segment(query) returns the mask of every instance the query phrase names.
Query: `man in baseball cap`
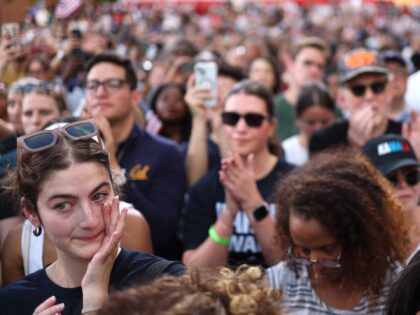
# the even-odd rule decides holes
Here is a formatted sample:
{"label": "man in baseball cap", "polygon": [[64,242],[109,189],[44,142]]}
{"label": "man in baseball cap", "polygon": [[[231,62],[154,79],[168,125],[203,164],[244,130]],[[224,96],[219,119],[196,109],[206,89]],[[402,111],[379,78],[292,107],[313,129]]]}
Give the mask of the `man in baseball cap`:
{"label": "man in baseball cap", "polygon": [[408,167],[412,167],[416,168],[420,166],[420,164],[417,159],[414,149],[407,139],[399,135],[389,134],[374,138],[373,138],[366,143],[362,148],[362,151],[368,156],[371,161],[381,172],[385,176],[401,168]]}
{"label": "man in baseball cap", "polygon": [[410,244],[410,250],[411,254],[407,259],[408,262],[414,254],[420,250],[420,209],[418,205],[420,197],[420,175],[419,168],[420,164],[417,158],[413,147],[407,139],[401,136],[392,134],[382,136],[373,138],[366,143],[362,148],[362,150],[383,175],[387,178],[394,188],[395,197],[400,201],[407,220],[413,228],[409,230]]}
{"label": "man in baseball cap", "polygon": [[341,145],[352,145],[360,147],[373,137],[390,133],[401,134],[401,124],[393,121],[387,118],[387,109],[388,95],[387,91],[388,77],[388,71],[375,51],[361,48],[352,50],[347,53],[339,60],[338,69],[340,87],[338,92],[337,101],[344,111],[348,114],[349,118],[318,131],[311,137],[309,148],[312,153],[334,146]]}

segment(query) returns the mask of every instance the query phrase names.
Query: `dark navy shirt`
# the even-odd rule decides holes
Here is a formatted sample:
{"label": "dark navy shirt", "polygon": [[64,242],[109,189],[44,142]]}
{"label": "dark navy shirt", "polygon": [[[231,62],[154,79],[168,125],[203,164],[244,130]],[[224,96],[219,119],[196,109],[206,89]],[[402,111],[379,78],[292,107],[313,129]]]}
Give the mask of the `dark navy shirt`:
{"label": "dark navy shirt", "polygon": [[152,135],[135,124],[128,138],[118,146],[117,155],[120,166],[126,170],[127,182],[123,190],[123,199],[132,204],[143,214],[150,226],[152,237],[153,248],[155,254],[169,259],[176,259],[180,256],[177,248],[176,233],[186,185],[185,168],[181,152],[175,142],[159,136]]}
{"label": "dark navy shirt", "polygon": [[[330,126],[317,130],[311,137],[309,144],[309,149],[310,155],[320,151],[340,145],[345,146],[349,145],[348,138],[348,131],[350,126],[348,120],[344,120],[336,123]],[[392,120],[388,120],[388,124],[384,134],[401,134],[402,129],[402,125],[400,122],[396,122]]]}
{"label": "dark navy shirt", "polygon": [[[36,307],[48,298],[54,295],[57,300],[57,304],[64,303],[65,308],[62,314],[67,315],[80,314],[82,308],[83,296],[81,287],[71,288],[66,288],[59,286],[50,280],[47,275],[45,269],[41,269],[9,285],[4,288],[0,289],[0,303],[1,309],[0,313],[4,315],[32,315]],[[147,274],[152,269],[151,266],[162,259],[158,257],[144,253],[122,249],[115,261],[111,272],[110,279],[109,290],[126,288],[134,284],[152,280]],[[185,269],[181,263],[173,262],[172,264],[168,264],[164,270],[160,270],[160,274],[167,274],[178,275],[183,273]]]}

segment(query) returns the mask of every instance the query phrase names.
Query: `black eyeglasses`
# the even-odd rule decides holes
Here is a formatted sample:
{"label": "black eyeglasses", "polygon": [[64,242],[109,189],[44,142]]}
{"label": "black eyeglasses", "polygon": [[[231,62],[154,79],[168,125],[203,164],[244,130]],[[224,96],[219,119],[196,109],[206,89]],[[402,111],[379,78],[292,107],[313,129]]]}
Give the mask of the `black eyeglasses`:
{"label": "black eyeglasses", "polygon": [[312,264],[318,264],[327,267],[336,268],[340,268],[341,266],[341,258],[342,254],[341,254],[336,257],[332,258],[322,258],[314,259],[307,257],[300,256],[296,251],[296,247],[293,244],[289,245],[289,246],[287,254],[289,258],[290,259],[295,262],[303,265],[308,266]]}
{"label": "black eyeglasses", "polygon": [[90,93],[96,93],[98,88],[102,85],[107,92],[110,93],[114,93],[118,91],[123,85],[127,83],[128,82],[124,79],[116,78],[113,78],[102,81],[96,80],[91,80],[87,81],[86,86],[86,90]]}
{"label": "black eyeglasses", "polygon": [[17,138],[18,149],[19,157],[21,152],[21,148],[29,152],[33,153],[45,150],[55,145],[57,141],[57,134],[62,133],[68,137],[73,140],[80,140],[92,138],[99,142],[100,142],[99,133],[96,125],[93,119],[66,124],[65,126],[50,130],[44,130],[36,133],[23,136]]}
{"label": "black eyeglasses", "polygon": [[376,95],[382,93],[385,89],[387,82],[385,81],[378,81],[380,82],[376,82],[369,84],[371,85],[366,85],[358,84],[350,85],[349,88],[353,95],[357,97],[361,97],[365,95],[367,88],[370,88],[372,92]]}
{"label": "black eyeglasses", "polygon": [[222,112],[222,120],[223,124],[231,126],[235,126],[241,118],[244,118],[246,123],[249,127],[257,128],[261,126],[264,120],[271,120],[271,117],[268,117],[261,114],[255,113],[248,113],[243,115],[236,112]]}
{"label": "black eyeglasses", "polygon": [[[410,186],[414,186],[418,184],[420,180],[420,173],[417,169],[413,169],[401,174],[403,180]],[[398,172],[394,172],[385,176],[396,188],[398,185],[399,181],[399,177],[397,173]]]}

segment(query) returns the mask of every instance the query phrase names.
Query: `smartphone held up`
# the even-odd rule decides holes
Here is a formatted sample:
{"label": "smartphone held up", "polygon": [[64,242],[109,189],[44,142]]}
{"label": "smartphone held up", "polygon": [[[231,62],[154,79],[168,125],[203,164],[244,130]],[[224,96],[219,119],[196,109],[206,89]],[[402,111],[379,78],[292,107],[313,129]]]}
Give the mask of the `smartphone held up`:
{"label": "smartphone held up", "polygon": [[4,23],[6,24],[2,24],[1,28],[2,40],[4,40],[10,43],[9,45],[12,47],[16,47],[16,48],[20,45],[19,32],[19,24],[17,23]]}
{"label": "smartphone held up", "polygon": [[218,68],[216,62],[210,61],[199,61],[194,66],[194,71],[196,86],[199,87],[208,87],[211,91],[212,98],[205,101],[204,105],[210,108],[216,107],[217,103],[217,82]]}

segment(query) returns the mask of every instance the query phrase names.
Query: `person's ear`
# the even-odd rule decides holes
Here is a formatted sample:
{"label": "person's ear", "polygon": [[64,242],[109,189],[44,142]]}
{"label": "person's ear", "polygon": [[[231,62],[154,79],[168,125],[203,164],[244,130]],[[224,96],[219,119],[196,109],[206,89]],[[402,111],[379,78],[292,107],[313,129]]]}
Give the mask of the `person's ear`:
{"label": "person's ear", "polygon": [[139,103],[141,99],[142,95],[142,94],[139,90],[135,89],[136,90],[131,91],[131,97],[132,107],[134,108],[139,106]]}
{"label": "person's ear", "polygon": [[273,117],[272,118],[270,122],[269,137],[271,138],[275,135],[277,123],[278,123],[277,118]]}
{"label": "person's ear", "polygon": [[20,200],[20,205],[23,212],[25,216],[32,224],[32,225],[37,227],[41,225],[40,219],[39,218],[34,208],[34,205],[32,205],[27,201],[25,197],[22,197]]}

